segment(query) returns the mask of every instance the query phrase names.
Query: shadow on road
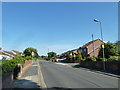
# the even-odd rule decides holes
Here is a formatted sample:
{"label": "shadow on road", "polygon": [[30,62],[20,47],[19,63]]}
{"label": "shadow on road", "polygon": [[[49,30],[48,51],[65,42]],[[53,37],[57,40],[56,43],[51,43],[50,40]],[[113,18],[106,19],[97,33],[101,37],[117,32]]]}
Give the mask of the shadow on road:
{"label": "shadow on road", "polygon": [[[19,89],[23,90],[24,89],[28,90],[31,89],[29,90],[34,89],[34,90],[39,89],[40,90],[41,86],[40,87],[37,83],[30,81],[32,80],[20,79],[19,80],[15,80],[13,83],[12,90],[16,90]],[[4,88],[1,90],[5,90],[5,88]]]}
{"label": "shadow on road", "polygon": [[58,87],[53,87],[51,88],[46,89],[49,90],[119,90],[116,88],[70,88]]}
{"label": "shadow on road", "polygon": [[80,66],[79,64],[77,65],[71,66],[74,68],[80,68],[84,70],[87,70],[96,72],[107,73],[111,74],[120,75],[118,73],[112,72],[101,70],[91,68]]}

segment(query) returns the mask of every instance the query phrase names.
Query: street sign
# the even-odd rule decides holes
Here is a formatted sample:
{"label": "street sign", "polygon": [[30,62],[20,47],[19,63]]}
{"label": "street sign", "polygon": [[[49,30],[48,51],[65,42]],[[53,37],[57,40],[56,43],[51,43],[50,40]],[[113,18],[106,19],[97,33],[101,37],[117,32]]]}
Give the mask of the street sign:
{"label": "street sign", "polygon": [[34,56],[34,52],[32,52],[31,55]]}
{"label": "street sign", "polygon": [[102,48],[104,48],[104,44],[103,43]]}

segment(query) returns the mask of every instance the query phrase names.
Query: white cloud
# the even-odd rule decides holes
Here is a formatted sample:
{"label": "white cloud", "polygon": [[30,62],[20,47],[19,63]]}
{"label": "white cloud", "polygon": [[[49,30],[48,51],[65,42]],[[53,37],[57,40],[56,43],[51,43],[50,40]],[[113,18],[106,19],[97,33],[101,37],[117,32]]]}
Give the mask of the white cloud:
{"label": "white cloud", "polygon": [[109,41],[104,41],[106,43]]}

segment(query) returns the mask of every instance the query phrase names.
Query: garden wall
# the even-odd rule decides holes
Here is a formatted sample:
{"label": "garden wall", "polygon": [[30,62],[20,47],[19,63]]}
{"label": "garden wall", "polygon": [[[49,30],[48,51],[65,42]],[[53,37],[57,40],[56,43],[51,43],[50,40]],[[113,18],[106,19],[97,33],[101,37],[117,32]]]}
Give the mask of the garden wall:
{"label": "garden wall", "polygon": [[13,76],[14,70],[12,68],[9,72],[2,76],[2,88],[11,88],[13,80]]}
{"label": "garden wall", "polygon": [[[95,62],[91,61],[80,61],[80,66],[83,67],[97,70],[104,70],[103,65],[103,61],[93,61]],[[114,73],[116,74],[119,74],[120,76],[120,68],[119,70],[120,66],[120,61],[105,61],[105,68],[106,70],[104,71]]]}
{"label": "garden wall", "polygon": [[[20,73],[21,74],[26,68],[32,64],[32,60],[26,60],[24,64],[24,68],[23,69],[21,65],[19,65],[21,66],[16,69],[12,69],[7,73],[4,75],[3,74],[1,81],[2,79],[2,88],[11,88],[12,86],[13,80],[16,79],[17,79],[15,74],[18,74],[16,72]],[[0,78],[1,78],[1,77],[0,76]]]}

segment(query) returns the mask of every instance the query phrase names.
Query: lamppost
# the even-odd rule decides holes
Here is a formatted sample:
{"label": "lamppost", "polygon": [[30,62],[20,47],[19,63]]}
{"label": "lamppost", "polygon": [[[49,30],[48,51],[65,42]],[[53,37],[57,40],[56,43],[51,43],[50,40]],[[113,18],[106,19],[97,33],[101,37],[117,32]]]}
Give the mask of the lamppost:
{"label": "lamppost", "polygon": [[[102,25],[100,20],[94,19],[95,22],[99,22],[100,24],[100,30],[101,34],[102,46],[103,54],[103,58],[105,58],[104,47],[103,36],[102,29]],[[104,71],[105,69],[105,61],[104,63],[105,59],[103,62]]]}

